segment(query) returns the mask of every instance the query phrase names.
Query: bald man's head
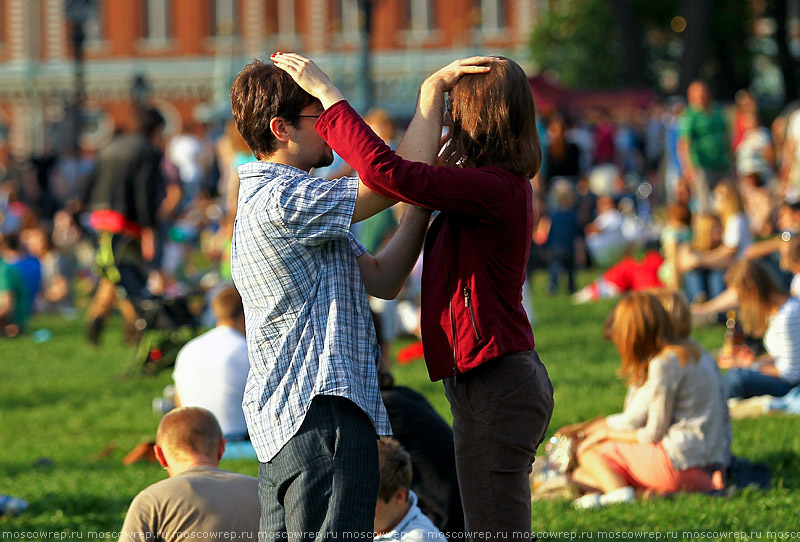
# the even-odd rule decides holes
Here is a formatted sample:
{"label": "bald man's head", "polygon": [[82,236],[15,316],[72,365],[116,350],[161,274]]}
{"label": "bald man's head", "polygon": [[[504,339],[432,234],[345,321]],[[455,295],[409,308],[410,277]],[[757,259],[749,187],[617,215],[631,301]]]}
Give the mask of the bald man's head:
{"label": "bald man's head", "polygon": [[160,447],[168,454],[175,457],[183,457],[202,456],[215,462],[219,460],[218,453],[220,444],[223,440],[221,429],[218,422],[212,413],[205,409],[197,407],[183,407],[172,410],[163,417],[158,428],[156,438],[156,445]]}
{"label": "bald man's head", "polygon": [[229,325],[234,323],[238,320],[243,317],[244,311],[242,299],[235,287],[230,286],[221,290],[211,301],[211,307],[218,324],[225,324]]}

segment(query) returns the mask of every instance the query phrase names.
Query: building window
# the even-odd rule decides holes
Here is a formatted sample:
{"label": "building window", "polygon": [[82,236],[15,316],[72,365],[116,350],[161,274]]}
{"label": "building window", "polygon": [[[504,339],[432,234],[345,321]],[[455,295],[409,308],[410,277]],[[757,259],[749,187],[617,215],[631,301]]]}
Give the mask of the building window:
{"label": "building window", "polygon": [[91,13],[85,24],[85,31],[86,39],[88,44],[103,42],[106,38],[105,16],[106,6],[104,0],[100,0],[95,3],[94,8]]}
{"label": "building window", "polygon": [[359,16],[358,0],[331,0],[331,33],[346,36],[354,36],[358,33],[359,27]]}
{"label": "building window", "polygon": [[477,15],[478,21],[476,21],[478,29],[488,33],[498,32],[508,27],[508,6],[509,0],[474,0],[473,7],[474,11]]}
{"label": "building window", "polygon": [[161,43],[166,43],[172,36],[172,0],[142,0],[142,38],[147,41]]}
{"label": "building window", "polygon": [[294,47],[299,46],[300,40],[297,34],[298,30],[298,23],[296,11],[296,2],[293,0],[266,0],[267,29],[268,33],[274,36],[276,40],[276,46],[285,47]]}
{"label": "building window", "polygon": [[215,37],[226,36],[237,36],[240,34],[239,29],[240,0],[207,0],[208,4],[209,24],[209,31],[210,35]]}
{"label": "building window", "polygon": [[420,33],[432,33],[436,28],[436,17],[435,2],[427,0],[403,0],[403,25],[405,30]]}

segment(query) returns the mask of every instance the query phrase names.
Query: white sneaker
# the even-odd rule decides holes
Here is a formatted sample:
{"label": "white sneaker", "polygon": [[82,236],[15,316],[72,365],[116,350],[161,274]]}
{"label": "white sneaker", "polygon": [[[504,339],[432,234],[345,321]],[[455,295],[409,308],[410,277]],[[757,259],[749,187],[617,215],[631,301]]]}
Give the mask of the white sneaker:
{"label": "white sneaker", "polygon": [[624,503],[630,503],[634,501],[635,497],[635,493],[634,488],[630,486],[626,486],[606,493],[599,497],[600,506],[605,506],[609,504]]}
{"label": "white sneaker", "polygon": [[602,507],[601,500],[601,495],[598,493],[590,493],[576,499],[572,503],[574,508],[581,509],[594,509]]}

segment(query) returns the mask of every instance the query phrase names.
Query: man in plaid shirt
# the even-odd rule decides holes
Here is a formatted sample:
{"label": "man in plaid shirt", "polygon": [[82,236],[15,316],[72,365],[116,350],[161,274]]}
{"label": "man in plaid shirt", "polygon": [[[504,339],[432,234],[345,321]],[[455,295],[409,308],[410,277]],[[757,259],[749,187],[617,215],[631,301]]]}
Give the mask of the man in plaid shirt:
{"label": "man in plaid shirt", "polygon": [[[255,60],[241,71],[230,90],[235,124],[258,160],[241,166],[238,206],[231,252],[232,275],[244,302],[250,369],[243,405],[249,433],[260,462],[261,536],[269,538],[283,534],[307,540],[335,533],[348,537],[372,537],[373,519],[379,484],[377,437],[392,432],[378,388],[377,371],[379,351],[366,294],[393,299],[407,277],[421,249],[430,212],[409,206],[395,236],[375,258],[349,233],[350,225],[371,216],[396,203],[371,191],[356,178],[328,180],[311,177],[308,170],[331,164],[332,150],[315,131],[314,122],[324,110],[323,104],[300,88],[284,71]],[[415,152],[409,142],[397,152]]]}

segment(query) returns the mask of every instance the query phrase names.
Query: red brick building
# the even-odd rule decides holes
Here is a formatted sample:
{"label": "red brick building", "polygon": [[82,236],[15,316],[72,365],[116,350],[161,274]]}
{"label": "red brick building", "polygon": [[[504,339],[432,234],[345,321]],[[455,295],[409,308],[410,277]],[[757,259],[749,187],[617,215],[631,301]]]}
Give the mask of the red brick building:
{"label": "red brick building", "polygon": [[[95,0],[96,8],[86,26],[85,58],[86,108],[90,125],[82,143],[91,147],[102,143],[117,127],[126,127],[130,122],[132,80],[138,75],[144,76],[150,89],[150,98],[166,113],[173,130],[188,120],[205,120],[212,112],[224,110],[231,79],[249,59],[267,57],[272,50],[294,50],[312,56],[352,98],[357,98],[358,40],[359,11],[357,0]],[[399,115],[411,114],[419,84],[426,74],[456,57],[486,52],[508,54],[525,65],[527,37],[539,13],[551,0],[373,0],[372,67],[375,103]],[[22,154],[39,151],[59,137],[52,129],[64,115],[64,107],[72,95],[75,82],[75,64],[63,0],[0,0],[0,125],[11,149]]]}

